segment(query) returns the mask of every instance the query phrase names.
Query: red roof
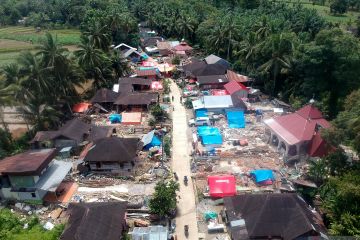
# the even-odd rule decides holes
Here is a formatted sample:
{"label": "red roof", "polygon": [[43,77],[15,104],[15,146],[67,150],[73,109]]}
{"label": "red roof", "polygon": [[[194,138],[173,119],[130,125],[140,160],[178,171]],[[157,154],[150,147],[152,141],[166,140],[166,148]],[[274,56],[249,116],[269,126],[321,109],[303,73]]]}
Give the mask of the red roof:
{"label": "red roof", "polygon": [[230,82],[224,85],[224,87],[228,92],[231,95],[236,92],[239,91],[243,90],[247,91],[247,88],[241,83],[234,81],[230,81]]}
{"label": "red roof", "polygon": [[308,152],[311,157],[323,157],[333,150],[333,147],[332,147],[328,144],[326,142],[321,136],[320,132],[319,132],[314,135]]}
{"label": "red roof", "polygon": [[304,141],[310,141],[313,137],[316,132],[316,125],[320,125],[321,127],[326,128],[330,127],[330,123],[323,118],[319,118],[317,117],[322,116],[320,111],[316,107],[307,105],[301,109],[294,113],[286,115],[271,119],[265,120],[266,125],[272,129],[276,133],[286,142],[291,145]]}
{"label": "red roof", "polygon": [[235,81],[241,83],[248,82],[249,80],[250,79],[246,76],[238,74],[230,70],[227,70],[227,71],[226,75],[230,82],[231,81]]}
{"label": "red roof", "polygon": [[315,107],[311,104],[309,104],[297,111],[297,113],[301,116],[306,119],[322,119],[323,117],[322,113]]}
{"label": "red roof", "polygon": [[156,70],[154,69],[149,69],[143,70],[137,69],[136,72],[137,76],[141,77],[142,76],[156,76]]}
{"label": "red roof", "polygon": [[208,176],[208,178],[209,192],[211,197],[221,197],[232,196],[236,195],[236,180],[234,176],[232,175],[218,175],[216,176]]}
{"label": "red roof", "polygon": [[186,42],[181,42],[181,43],[173,48],[173,50],[178,51],[191,51],[193,48],[189,46]]}
{"label": "red roof", "polygon": [[91,104],[89,103],[82,102],[84,103],[79,103],[74,105],[72,109],[73,112],[76,113],[82,113],[88,110],[89,106],[91,106]]}

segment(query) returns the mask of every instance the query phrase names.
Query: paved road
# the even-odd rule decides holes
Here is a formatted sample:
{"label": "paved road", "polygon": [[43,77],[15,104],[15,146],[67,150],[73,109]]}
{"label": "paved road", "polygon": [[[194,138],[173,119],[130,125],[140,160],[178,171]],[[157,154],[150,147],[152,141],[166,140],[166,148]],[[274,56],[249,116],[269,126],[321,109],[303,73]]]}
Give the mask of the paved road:
{"label": "paved road", "polygon": [[185,108],[180,103],[180,92],[176,84],[172,81],[171,88],[171,95],[174,96],[174,100],[173,105],[175,109],[172,116],[173,122],[173,150],[172,167],[173,171],[177,173],[179,177],[180,189],[179,195],[181,196],[178,203],[178,214],[176,220],[176,232],[178,240],[182,240],[186,239],[184,233],[184,225],[189,225],[189,234],[188,239],[193,240],[198,240],[197,232],[198,234],[196,215],[196,210],[194,190],[191,180],[186,187],[183,183],[183,178],[185,175],[189,177],[191,176],[190,165],[190,159],[189,155],[191,151],[191,146],[188,141],[186,132],[188,128]]}

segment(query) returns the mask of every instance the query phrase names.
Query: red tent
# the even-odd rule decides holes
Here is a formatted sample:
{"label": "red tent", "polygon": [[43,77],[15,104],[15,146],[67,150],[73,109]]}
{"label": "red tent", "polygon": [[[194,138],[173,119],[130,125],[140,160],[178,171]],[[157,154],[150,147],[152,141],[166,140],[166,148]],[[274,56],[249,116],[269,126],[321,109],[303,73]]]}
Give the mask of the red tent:
{"label": "red tent", "polygon": [[211,197],[220,197],[232,196],[236,195],[236,181],[235,176],[231,175],[217,175],[215,176],[208,176],[208,178],[209,192]]}
{"label": "red tent", "polygon": [[92,105],[89,103],[82,102],[84,103],[79,103],[74,105],[72,109],[74,113],[82,113],[88,110],[88,108]]}

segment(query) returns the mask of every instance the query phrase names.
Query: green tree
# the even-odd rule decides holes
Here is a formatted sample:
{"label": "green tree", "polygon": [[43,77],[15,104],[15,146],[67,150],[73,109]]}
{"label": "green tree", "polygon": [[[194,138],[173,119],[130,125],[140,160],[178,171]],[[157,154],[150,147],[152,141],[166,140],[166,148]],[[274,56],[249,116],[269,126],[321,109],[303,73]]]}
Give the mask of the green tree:
{"label": "green tree", "polygon": [[321,197],[324,201],[322,206],[330,219],[330,233],[335,235],[352,236],[359,236],[360,232],[360,210],[359,206],[360,196],[360,173],[357,169],[353,171],[348,171],[345,175],[337,177],[332,177],[321,189]]}
{"label": "green tree", "polygon": [[349,5],[349,4],[348,0],[332,0],[330,5],[330,9],[331,13],[336,14],[343,14],[347,12]]}
{"label": "green tree", "polygon": [[106,52],[108,51],[111,41],[109,30],[107,25],[103,25],[99,22],[92,22],[92,23],[84,33],[84,34],[88,39],[90,44],[91,44],[96,48],[100,49]]}
{"label": "green tree", "polygon": [[94,79],[94,85],[96,89],[110,85],[112,78],[111,61],[104,52],[100,49],[96,48],[95,44],[87,39],[82,37],[82,42],[79,46],[79,50],[75,51],[75,55],[77,59],[79,64],[86,73],[86,77],[90,79]]}
{"label": "green tree", "polygon": [[176,193],[179,189],[179,184],[172,180],[168,182],[162,181],[158,182],[156,186],[155,187],[155,192],[150,200],[149,205],[150,211],[155,214],[159,215],[160,217],[164,217],[169,216],[170,213],[176,209],[176,205],[177,201]]}
{"label": "green tree", "polygon": [[295,37],[293,33],[281,33],[279,34],[275,34],[270,36],[268,40],[263,46],[263,50],[265,53],[265,59],[268,58],[268,60],[259,67],[259,70],[264,71],[268,73],[272,76],[273,86],[271,91],[273,96],[276,94],[278,86],[278,79],[281,74],[287,74],[287,72],[291,67],[292,60],[295,47],[294,48],[295,41]]}
{"label": "green tree", "polygon": [[159,104],[155,104],[157,105],[152,106],[150,110],[151,114],[155,119],[159,121],[160,120],[162,120],[167,117],[167,113],[163,110]]}

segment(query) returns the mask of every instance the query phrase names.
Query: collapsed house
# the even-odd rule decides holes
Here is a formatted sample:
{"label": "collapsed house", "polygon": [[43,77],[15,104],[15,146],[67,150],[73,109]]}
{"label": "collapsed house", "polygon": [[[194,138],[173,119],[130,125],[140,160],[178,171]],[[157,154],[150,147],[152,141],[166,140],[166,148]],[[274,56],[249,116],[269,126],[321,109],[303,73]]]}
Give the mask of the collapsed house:
{"label": "collapsed house", "polygon": [[96,240],[100,239],[105,240],[123,239],[123,232],[127,229],[125,217],[127,202],[97,202],[95,203],[70,203],[67,212],[69,216],[69,221],[64,231],[60,237],[61,240]]}
{"label": "collapsed house", "polygon": [[104,108],[108,111],[110,111],[113,109],[115,100],[116,100],[119,95],[118,93],[106,88],[102,88],[98,90],[97,90],[95,94],[90,101],[93,104],[98,104]]}
{"label": "collapsed house", "polygon": [[159,99],[158,100],[159,96],[158,93],[131,93],[133,94],[124,95],[120,95],[117,99],[114,104],[116,105],[117,112],[125,111],[148,111],[150,106],[151,105],[157,103]]}
{"label": "collapsed house", "polygon": [[[151,83],[152,83],[151,79],[142,78],[134,77],[125,77],[123,78],[119,78],[118,87],[117,92],[121,92],[119,93],[123,94],[132,92],[147,91],[151,89]],[[129,84],[132,87],[128,87]]]}
{"label": "collapsed house", "polygon": [[229,228],[229,232],[232,240],[251,239],[281,239],[285,240],[302,239],[307,239],[311,237],[321,237],[327,239],[325,230],[320,215],[308,207],[304,200],[294,193],[286,194],[251,194],[239,195],[231,197],[225,197],[224,200],[225,213]]}
{"label": "collapsed house", "polygon": [[111,173],[125,175],[130,175],[133,168],[135,164],[135,157],[136,159],[139,144],[139,140],[135,138],[128,138],[111,137],[100,139],[93,142],[91,147],[88,151],[84,159],[84,162],[88,163],[91,171],[105,173]]}
{"label": "collapsed house", "polygon": [[50,192],[56,193],[58,187],[71,169],[73,163],[55,160],[54,159],[57,154],[57,149],[43,149],[41,150],[30,150],[23,153],[8,157],[0,161],[0,197],[4,199],[13,200],[26,201],[36,203],[41,203],[45,195]]}
{"label": "collapsed house", "polygon": [[53,147],[58,148],[73,147],[77,147],[85,141],[93,141],[102,138],[111,136],[115,128],[109,127],[101,127],[86,123],[76,118],[74,118],[61,127],[58,131],[41,131],[37,132],[34,138],[30,142],[33,148],[37,149],[40,148],[44,148]]}
{"label": "collapsed house", "polygon": [[289,114],[265,120],[264,122],[266,127],[265,133],[270,144],[277,147],[278,151],[283,153],[287,162],[292,159],[296,160],[306,159],[308,156],[315,157],[321,157],[325,155],[329,152],[330,148],[321,137],[320,133],[322,128],[330,128],[330,123],[324,119],[322,114],[316,107],[311,104],[308,104],[294,113]]}
{"label": "collapsed house", "polygon": [[114,47],[114,50],[119,52],[119,54],[121,58],[125,58],[130,60],[133,62],[137,62],[142,60],[146,60],[148,57],[146,53],[140,53],[137,49],[130,46],[126,44],[122,43]]}

